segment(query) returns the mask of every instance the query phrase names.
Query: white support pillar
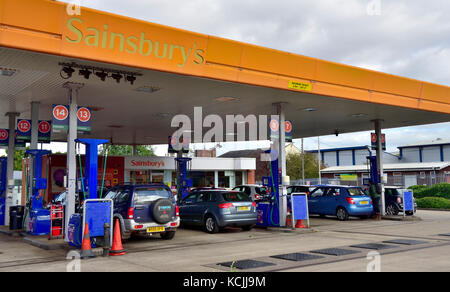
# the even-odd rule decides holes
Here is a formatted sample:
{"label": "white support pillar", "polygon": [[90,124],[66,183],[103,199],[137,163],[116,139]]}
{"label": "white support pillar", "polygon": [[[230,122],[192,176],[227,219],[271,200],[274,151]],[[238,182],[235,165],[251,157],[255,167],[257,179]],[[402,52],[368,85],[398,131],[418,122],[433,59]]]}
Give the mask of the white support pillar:
{"label": "white support pillar", "polygon": [[68,242],[68,227],[69,221],[71,217],[75,212],[75,205],[76,183],[76,156],[75,141],[77,138],[77,125],[78,121],[77,117],[77,113],[78,103],[77,105],[79,89],[83,87],[83,84],[73,83],[68,82],[63,85],[67,90],[67,94],[69,102],[69,127],[67,139],[67,169],[66,173],[67,177],[67,195],[66,204],[65,227],[65,241]]}
{"label": "white support pillar", "polygon": [[378,119],[374,121],[375,127],[375,131],[377,138],[377,148],[376,153],[377,159],[377,163],[379,174],[380,181],[379,182],[379,188],[381,191],[381,206],[380,210],[382,216],[385,216],[385,195],[383,178],[384,176],[383,153],[382,140],[382,120]]}
{"label": "white support pillar", "polygon": [[320,136],[318,136],[318,164],[319,180],[319,185],[321,185],[322,184],[321,171],[322,158],[321,155],[320,140]]}
{"label": "white support pillar", "polygon": [[8,149],[7,172],[7,185],[5,205],[5,226],[8,226],[10,224],[9,217],[10,217],[9,213],[9,209],[12,205],[14,186],[14,161],[15,151],[16,121],[16,117],[19,116],[19,113],[11,112],[6,114],[9,119],[9,138]]}
{"label": "white support pillar", "polygon": [[219,176],[218,171],[214,171],[214,187],[217,188],[219,187]]}
{"label": "white support pillar", "polygon": [[286,142],[285,133],[285,103],[278,103],[274,105],[276,106],[277,114],[279,117],[279,130],[278,151],[279,155],[278,157],[279,171],[281,171],[281,184],[279,190],[279,211],[280,227],[284,227],[286,225],[287,207],[287,184],[290,184],[287,180],[286,161],[286,155],[285,140]]}
{"label": "white support pillar", "polygon": [[[131,184],[135,185],[136,183],[136,172],[137,171],[133,170],[131,172],[131,179],[133,183]],[[137,156],[137,148],[135,144],[133,144],[132,147],[132,155],[133,157]]]}
{"label": "white support pillar", "polygon": [[39,130],[38,132],[39,122],[39,107],[40,103],[38,102],[31,102],[31,138],[30,149],[38,149],[38,138]]}

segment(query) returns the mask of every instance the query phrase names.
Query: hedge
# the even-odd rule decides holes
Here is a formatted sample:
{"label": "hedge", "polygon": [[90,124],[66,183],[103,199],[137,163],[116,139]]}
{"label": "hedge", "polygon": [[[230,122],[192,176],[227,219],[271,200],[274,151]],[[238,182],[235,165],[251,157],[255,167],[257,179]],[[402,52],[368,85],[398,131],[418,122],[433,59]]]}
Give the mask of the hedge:
{"label": "hedge", "polygon": [[425,208],[444,209],[450,209],[450,200],[444,198],[434,197],[424,197],[426,198],[422,198],[416,199],[416,201],[418,208]]}
{"label": "hedge", "polygon": [[414,196],[416,199],[430,197],[435,197],[449,199],[450,201],[450,184],[448,183],[441,183],[430,187],[422,186],[415,186],[408,188],[413,190],[414,192]]}

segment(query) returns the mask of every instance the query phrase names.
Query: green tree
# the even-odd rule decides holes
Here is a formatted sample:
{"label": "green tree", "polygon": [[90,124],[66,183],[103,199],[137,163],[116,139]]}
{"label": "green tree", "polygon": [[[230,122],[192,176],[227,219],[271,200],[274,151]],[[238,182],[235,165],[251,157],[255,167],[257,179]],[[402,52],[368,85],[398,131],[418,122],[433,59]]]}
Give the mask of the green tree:
{"label": "green tree", "polygon": [[[108,155],[113,156],[131,156],[133,151],[133,146],[129,145],[109,145],[108,148]],[[136,146],[136,155],[139,156],[155,156],[153,147],[151,146],[140,145]],[[100,153],[103,154],[104,148],[101,148]]]}
{"label": "green tree", "polygon": [[[291,154],[287,155],[286,159],[287,169],[287,174],[290,178],[290,180],[295,180],[302,179],[302,163],[303,155],[300,153],[296,154]],[[319,178],[318,166],[318,162],[315,155],[311,153],[304,153],[304,159],[305,179],[310,178]],[[323,170],[323,164],[321,168]]]}
{"label": "green tree", "polygon": [[[25,150],[20,150],[16,149],[14,155],[14,170],[19,171],[23,170],[22,169],[22,162],[25,156],[25,154],[26,150],[30,150],[28,146]],[[7,149],[6,152],[7,153],[8,153]]]}

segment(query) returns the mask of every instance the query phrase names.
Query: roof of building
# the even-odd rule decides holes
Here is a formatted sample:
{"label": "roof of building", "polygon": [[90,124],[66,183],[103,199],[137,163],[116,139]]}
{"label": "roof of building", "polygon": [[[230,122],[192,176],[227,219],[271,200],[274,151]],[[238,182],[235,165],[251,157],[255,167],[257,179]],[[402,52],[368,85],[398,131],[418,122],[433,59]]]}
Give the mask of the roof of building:
{"label": "roof of building", "polygon": [[248,150],[240,150],[230,151],[223,154],[218,157],[223,158],[240,158],[244,157],[249,158],[255,158],[259,157],[260,154],[266,150],[263,149],[252,149]]}
{"label": "roof of building", "polygon": [[[355,150],[363,150],[368,149],[369,151],[370,147],[366,145],[365,146],[361,146],[345,147],[336,148],[322,149],[319,151],[324,152],[331,152],[338,151]],[[317,148],[316,150],[308,150],[307,152],[313,153],[317,153],[318,152]]]}
{"label": "roof of building", "polygon": [[402,146],[397,147],[400,149],[403,148],[415,147],[428,146],[429,146],[450,145],[450,139],[446,138],[445,139],[439,138],[437,138],[437,139],[429,141],[426,141],[418,143],[409,144]]}
{"label": "roof of building", "polygon": [[[440,170],[446,168],[450,166],[450,161],[445,162],[440,162],[418,163],[405,163],[385,164],[383,165],[384,171],[402,171],[425,170]],[[349,166],[337,166],[329,167],[325,169],[321,170],[321,173],[330,173],[353,172],[368,172],[368,165],[351,165]]]}

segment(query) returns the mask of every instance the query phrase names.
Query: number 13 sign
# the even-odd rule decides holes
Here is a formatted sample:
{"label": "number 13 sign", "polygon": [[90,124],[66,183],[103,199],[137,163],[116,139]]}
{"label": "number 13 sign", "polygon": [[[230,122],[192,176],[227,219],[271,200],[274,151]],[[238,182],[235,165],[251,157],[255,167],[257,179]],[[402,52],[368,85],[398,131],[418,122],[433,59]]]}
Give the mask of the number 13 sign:
{"label": "number 13 sign", "polygon": [[[52,114],[52,128],[54,132],[63,132],[68,130],[69,126],[69,116],[70,114],[68,105],[53,105]],[[78,107],[77,112],[78,124],[77,122],[79,132],[91,132],[91,110],[86,107]]]}

